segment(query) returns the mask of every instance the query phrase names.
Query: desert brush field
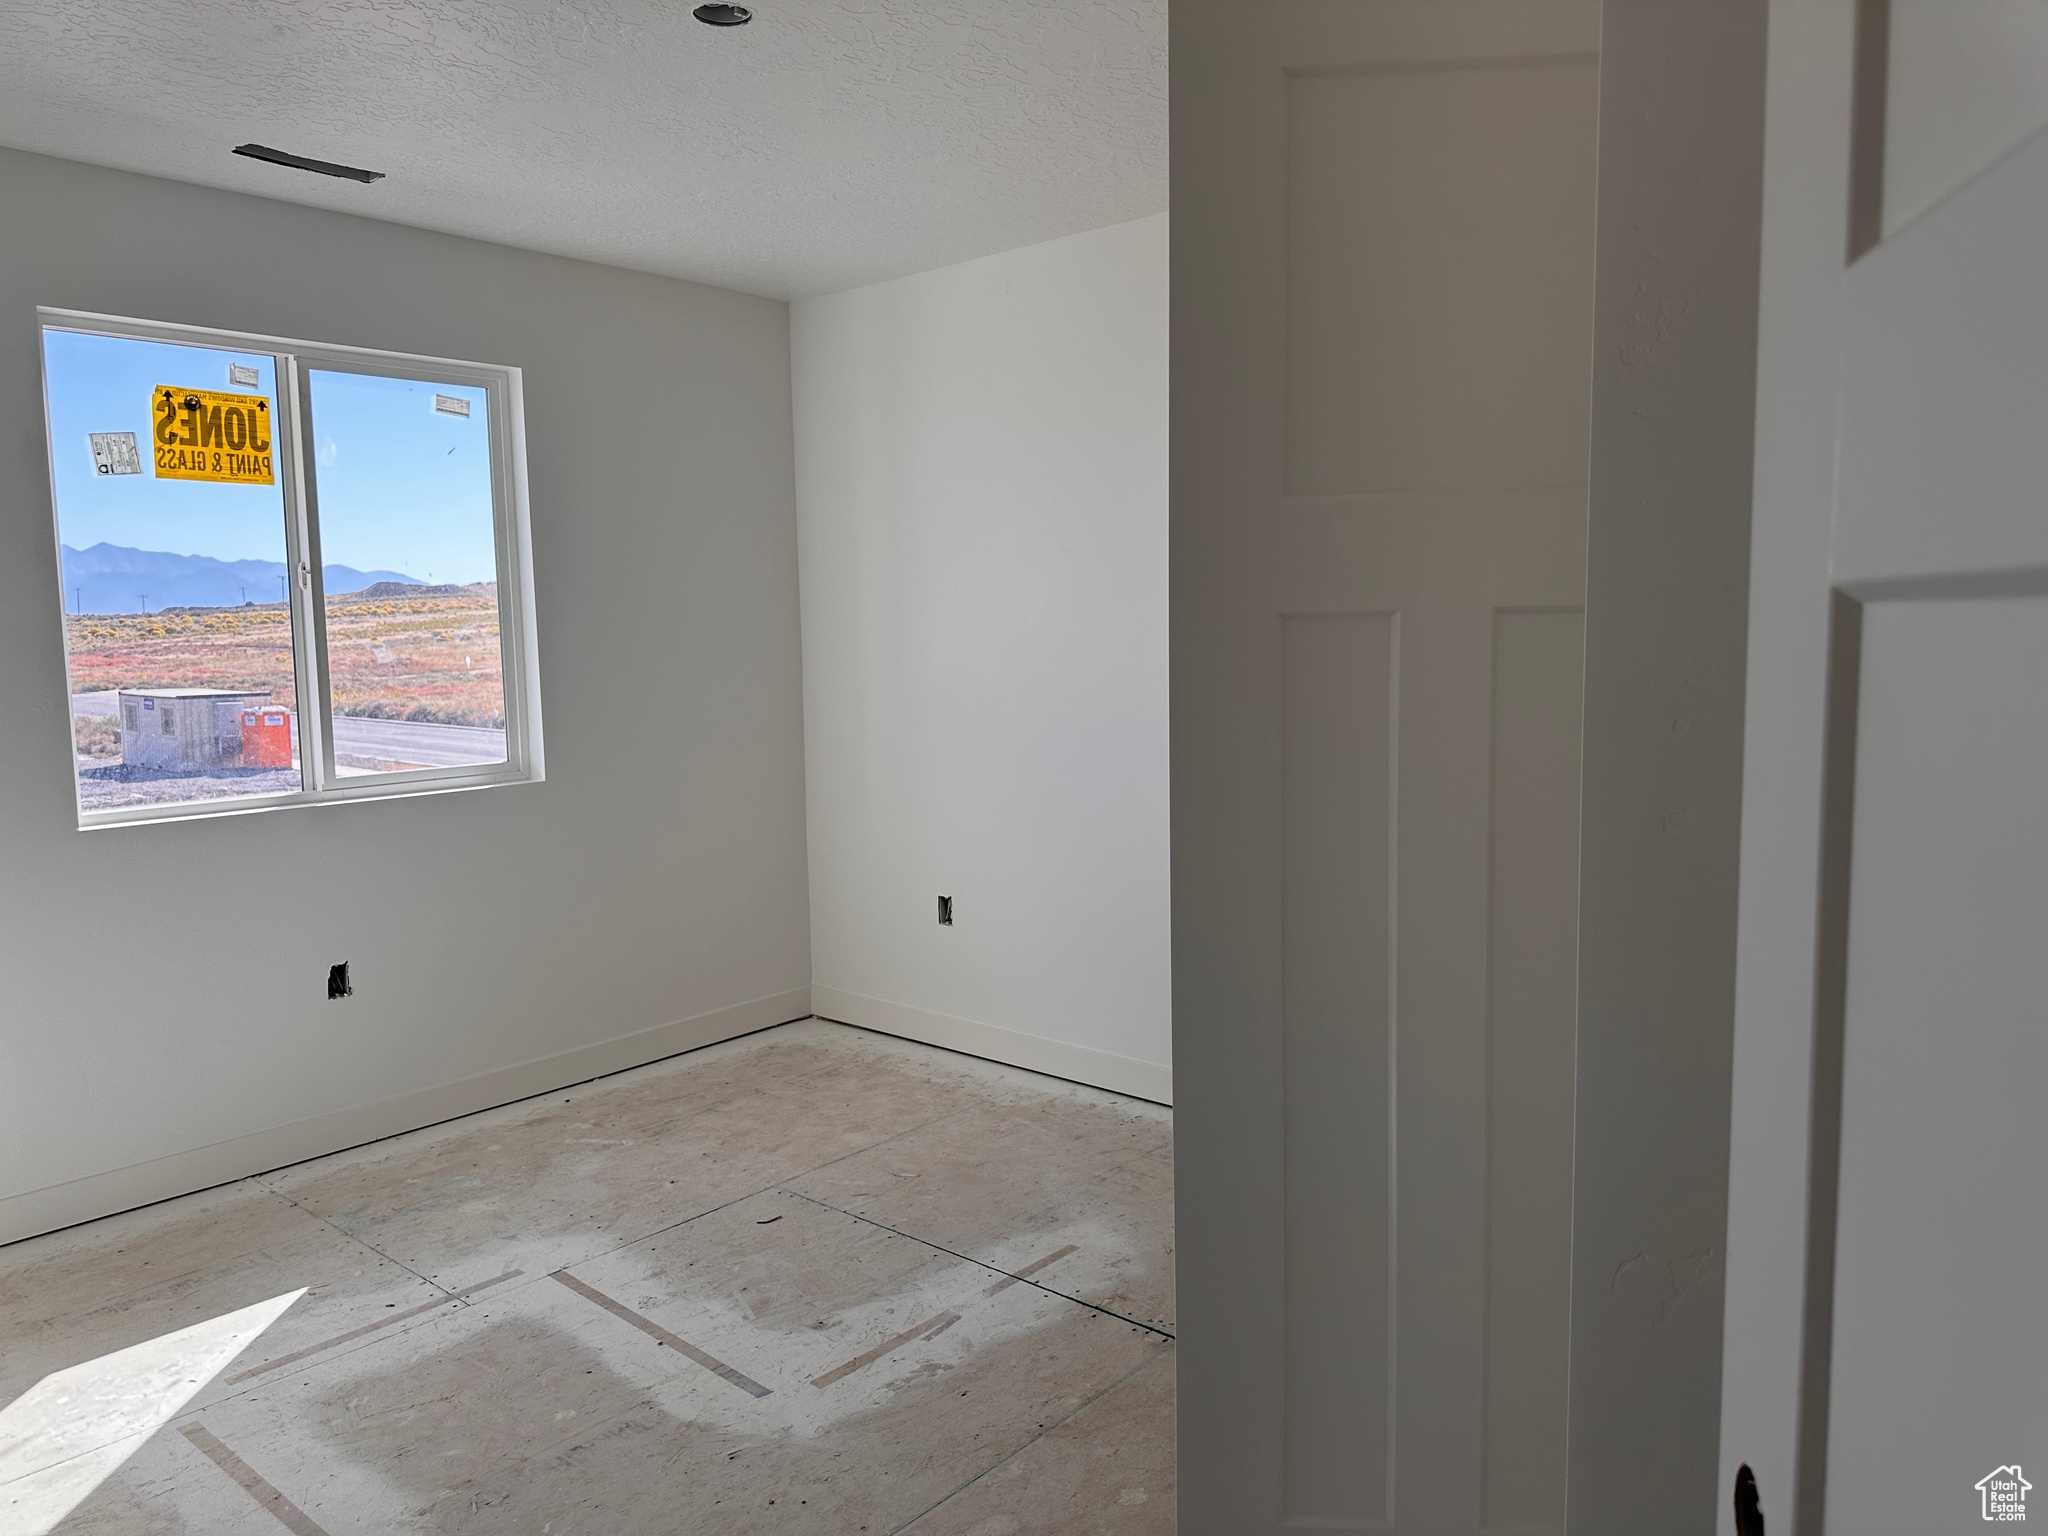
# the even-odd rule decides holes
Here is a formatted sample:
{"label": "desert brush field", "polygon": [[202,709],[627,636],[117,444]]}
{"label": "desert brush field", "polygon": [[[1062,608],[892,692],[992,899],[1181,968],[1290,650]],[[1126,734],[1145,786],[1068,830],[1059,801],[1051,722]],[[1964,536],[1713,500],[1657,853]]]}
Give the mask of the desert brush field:
{"label": "desert brush field", "polygon": [[[327,602],[328,651],[335,715],[504,728],[499,622],[495,583],[395,596],[336,593]],[[296,709],[289,612],[283,604],[273,603],[224,608],[174,609],[152,614],[66,616],[72,693],[135,688],[214,688],[268,692],[274,704]],[[79,722],[81,756],[118,755],[118,736],[108,745],[106,728]]]}

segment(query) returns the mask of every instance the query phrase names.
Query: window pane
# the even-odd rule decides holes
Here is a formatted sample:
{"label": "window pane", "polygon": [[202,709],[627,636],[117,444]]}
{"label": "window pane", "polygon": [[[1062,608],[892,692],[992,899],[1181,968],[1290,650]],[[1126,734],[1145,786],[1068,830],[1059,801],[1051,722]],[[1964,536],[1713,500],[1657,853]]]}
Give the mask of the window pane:
{"label": "window pane", "polygon": [[507,758],[487,393],[484,388],[315,369],[309,370],[318,515],[326,580],[325,604],[336,768],[341,776],[505,762]]}
{"label": "window pane", "polygon": [[264,355],[45,328],[46,376],[78,781],[84,811],[298,791],[296,704],[282,489],[272,464],[271,423],[277,400],[274,358]]}

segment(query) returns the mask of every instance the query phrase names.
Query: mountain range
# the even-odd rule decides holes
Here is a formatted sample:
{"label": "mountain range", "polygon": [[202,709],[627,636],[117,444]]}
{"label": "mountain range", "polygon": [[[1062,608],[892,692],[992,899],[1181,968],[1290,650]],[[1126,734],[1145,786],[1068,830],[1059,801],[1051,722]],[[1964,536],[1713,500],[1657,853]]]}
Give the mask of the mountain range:
{"label": "mountain range", "polygon": [[[283,562],[256,560],[222,561],[211,557],[127,548],[102,542],[82,550],[60,545],[66,611],[99,614],[154,612],[173,606],[229,606],[280,601],[287,569]],[[417,577],[386,570],[363,571],[344,565],[330,564],[323,567],[326,592],[354,592],[380,581],[421,584]]]}

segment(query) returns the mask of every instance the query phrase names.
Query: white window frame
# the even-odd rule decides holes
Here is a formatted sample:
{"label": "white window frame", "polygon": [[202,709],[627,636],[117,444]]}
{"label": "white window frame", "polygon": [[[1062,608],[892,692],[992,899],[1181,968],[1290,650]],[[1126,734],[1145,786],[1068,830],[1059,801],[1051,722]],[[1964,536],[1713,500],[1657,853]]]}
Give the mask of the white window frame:
{"label": "white window frame", "polygon": [[[49,453],[53,535],[57,545],[59,614],[65,613],[61,551],[63,531],[56,495],[56,444],[51,432],[44,330],[52,329],[265,355],[273,358],[278,396],[274,431],[274,467],[283,496],[295,679],[302,788],[274,794],[87,811],[77,800],[80,830],[421,795],[540,781],[545,778],[520,369],[43,307],[37,310],[39,360],[44,368],[45,438]],[[501,764],[423,769],[343,777],[335,769],[316,479],[306,447],[312,438],[309,372],[318,369],[484,388],[490,442],[507,761]],[[76,753],[68,704],[72,676],[66,625],[66,735],[77,796]]]}

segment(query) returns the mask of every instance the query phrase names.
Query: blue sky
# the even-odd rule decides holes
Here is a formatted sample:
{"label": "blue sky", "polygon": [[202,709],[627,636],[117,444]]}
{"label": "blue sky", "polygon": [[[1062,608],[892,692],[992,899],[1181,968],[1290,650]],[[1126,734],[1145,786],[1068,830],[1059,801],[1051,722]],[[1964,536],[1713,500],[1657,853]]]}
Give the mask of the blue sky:
{"label": "blue sky", "polygon": [[[229,364],[238,362],[259,369],[257,392],[276,402],[275,367],[271,356],[48,329],[44,332],[51,436],[62,542],[81,549],[99,542],[228,560],[285,560],[282,489],[157,479],[150,473],[151,391],[158,384],[230,391]],[[484,389],[314,370],[312,376],[315,462],[325,563],[401,571],[437,583],[496,579]],[[96,431],[134,431],[144,457],[143,475],[104,477],[94,471],[88,435]],[[436,393],[471,400],[467,419],[433,410]]]}
{"label": "blue sky", "polygon": [[[312,369],[313,432],[323,561],[365,569],[396,569],[435,582],[485,582],[496,578],[485,389]],[[469,400],[472,413],[467,419],[435,410],[437,394]]]}

